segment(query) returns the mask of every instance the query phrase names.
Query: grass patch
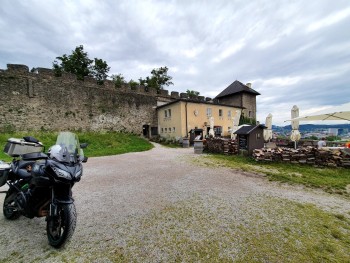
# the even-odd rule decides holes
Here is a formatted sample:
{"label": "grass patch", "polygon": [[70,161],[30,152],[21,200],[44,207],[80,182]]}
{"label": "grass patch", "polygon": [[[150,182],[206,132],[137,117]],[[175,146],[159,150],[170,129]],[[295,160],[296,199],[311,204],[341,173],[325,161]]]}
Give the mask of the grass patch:
{"label": "grass patch", "polygon": [[198,161],[198,162],[209,166],[216,166],[229,167],[235,169],[267,175],[270,180],[278,181],[295,184],[300,184],[315,188],[320,188],[328,192],[333,193],[350,196],[349,188],[350,182],[350,169],[342,168],[316,168],[312,166],[282,163],[269,163],[257,162],[251,158],[240,156],[209,155]]}
{"label": "grass patch", "polygon": [[302,205],[298,203],[281,199],[268,197],[246,200],[237,207],[224,200],[216,198],[194,198],[182,201],[166,207],[160,211],[156,211],[138,219],[133,219],[124,225],[119,226],[121,235],[125,237],[124,258],[127,262],[329,262],[348,262],[350,258],[350,220],[342,220],[311,205]]}
{"label": "grass patch", "polygon": [[[102,133],[90,132],[75,132],[78,136],[81,144],[85,142],[90,145],[84,150],[85,155],[89,157],[103,156],[120,154],[130,152],[137,152],[150,150],[153,146],[150,142],[138,136],[130,134],[113,132]],[[58,132],[34,132],[26,133],[20,132],[22,133],[0,133],[0,144],[3,148],[9,138],[22,138],[25,136],[31,135],[41,141],[45,146],[46,152],[49,148],[49,147],[55,144]],[[13,159],[0,151],[0,160],[10,161]]]}

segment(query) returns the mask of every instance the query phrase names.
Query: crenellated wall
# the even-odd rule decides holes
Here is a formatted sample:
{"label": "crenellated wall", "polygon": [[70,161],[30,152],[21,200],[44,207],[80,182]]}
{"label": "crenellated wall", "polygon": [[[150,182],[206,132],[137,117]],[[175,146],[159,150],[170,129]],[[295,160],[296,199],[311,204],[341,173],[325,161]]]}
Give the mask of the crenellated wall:
{"label": "crenellated wall", "polygon": [[157,127],[157,119],[156,112],[157,100],[170,101],[181,97],[178,92],[173,92],[169,95],[168,90],[163,90],[158,95],[154,89],[147,90],[142,85],[132,90],[128,85],[117,89],[113,82],[108,80],[102,85],[98,85],[93,78],[86,77],[83,81],[77,80],[74,74],[65,73],[60,77],[55,77],[52,69],[37,68],[35,73],[29,71],[29,67],[22,65],[7,64],[7,70],[0,69],[0,131],[11,129],[27,131],[28,130],[109,130],[131,132],[138,134],[142,133],[143,124],[151,127]]}

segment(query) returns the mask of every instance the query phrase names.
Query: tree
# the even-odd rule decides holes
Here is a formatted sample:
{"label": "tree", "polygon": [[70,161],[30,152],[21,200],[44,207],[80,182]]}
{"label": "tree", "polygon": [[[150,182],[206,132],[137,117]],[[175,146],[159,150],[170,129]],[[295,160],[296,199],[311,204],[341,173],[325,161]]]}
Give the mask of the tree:
{"label": "tree", "polygon": [[130,88],[133,90],[137,89],[136,88],[139,84],[139,83],[131,79],[128,84],[129,84]]}
{"label": "tree", "polygon": [[[84,51],[83,45],[81,45],[76,47],[72,54],[68,56],[65,54],[59,57],[55,58],[58,59],[53,62],[53,70],[56,76],[61,76],[63,72],[68,72],[76,75],[78,80],[84,80],[84,76],[90,76],[95,78],[100,85],[108,76],[107,74],[110,68],[104,60],[95,58],[96,59],[92,60],[88,57],[88,53]],[[57,61],[59,59],[60,63]]]}
{"label": "tree", "polygon": [[252,125],[256,125],[256,122],[255,118],[253,118],[245,117],[243,113],[242,113],[240,117],[239,124],[239,125],[248,124]]}
{"label": "tree", "polygon": [[93,67],[92,68],[91,75],[96,79],[98,84],[103,84],[103,82],[107,79],[108,75],[107,74],[110,69],[110,68],[106,62],[101,59],[99,59],[95,58],[94,60],[95,62]]}
{"label": "tree", "polygon": [[193,98],[194,97],[199,96],[200,92],[192,90],[187,90],[186,92],[189,97],[189,98]]}
{"label": "tree", "polygon": [[166,86],[173,85],[172,81],[171,83],[172,77],[167,75],[168,69],[167,67],[160,67],[162,68],[153,69],[151,72],[151,76],[144,79],[140,78],[139,81],[140,85],[143,85],[148,88],[153,88],[157,90],[158,93],[164,86]]}
{"label": "tree", "polygon": [[124,76],[121,74],[116,74],[118,75],[113,75],[111,76],[116,88],[121,88],[122,86],[123,85],[128,83],[125,80]]}

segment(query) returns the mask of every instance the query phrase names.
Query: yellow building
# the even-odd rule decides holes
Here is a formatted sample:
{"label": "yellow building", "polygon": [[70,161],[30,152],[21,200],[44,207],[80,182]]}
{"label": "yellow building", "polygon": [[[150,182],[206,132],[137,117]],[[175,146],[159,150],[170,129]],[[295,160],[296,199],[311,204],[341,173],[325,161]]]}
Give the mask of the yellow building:
{"label": "yellow building", "polygon": [[157,107],[158,127],[158,134],[164,138],[172,138],[178,140],[183,137],[190,137],[190,134],[197,135],[201,132],[203,137],[209,135],[210,123],[210,118],[213,117],[214,123],[214,130],[215,136],[230,136],[230,134],[233,122],[232,118],[237,110],[241,111],[245,107],[237,107],[230,105],[214,103],[213,101],[209,102],[182,98]]}

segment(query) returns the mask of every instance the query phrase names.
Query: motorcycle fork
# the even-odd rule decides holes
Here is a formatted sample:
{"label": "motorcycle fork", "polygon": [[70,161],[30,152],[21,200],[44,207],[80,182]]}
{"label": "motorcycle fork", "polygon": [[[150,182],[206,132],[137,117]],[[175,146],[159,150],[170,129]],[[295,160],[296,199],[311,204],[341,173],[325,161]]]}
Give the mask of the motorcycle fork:
{"label": "motorcycle fork", "polygon": [[55,200],[54,196],[55,198],[54,192],[54,188],[52,187],[51,201],[50,205],[49,214],[50,217],[54,217],[57,216],[57,205],[55,204]]}

